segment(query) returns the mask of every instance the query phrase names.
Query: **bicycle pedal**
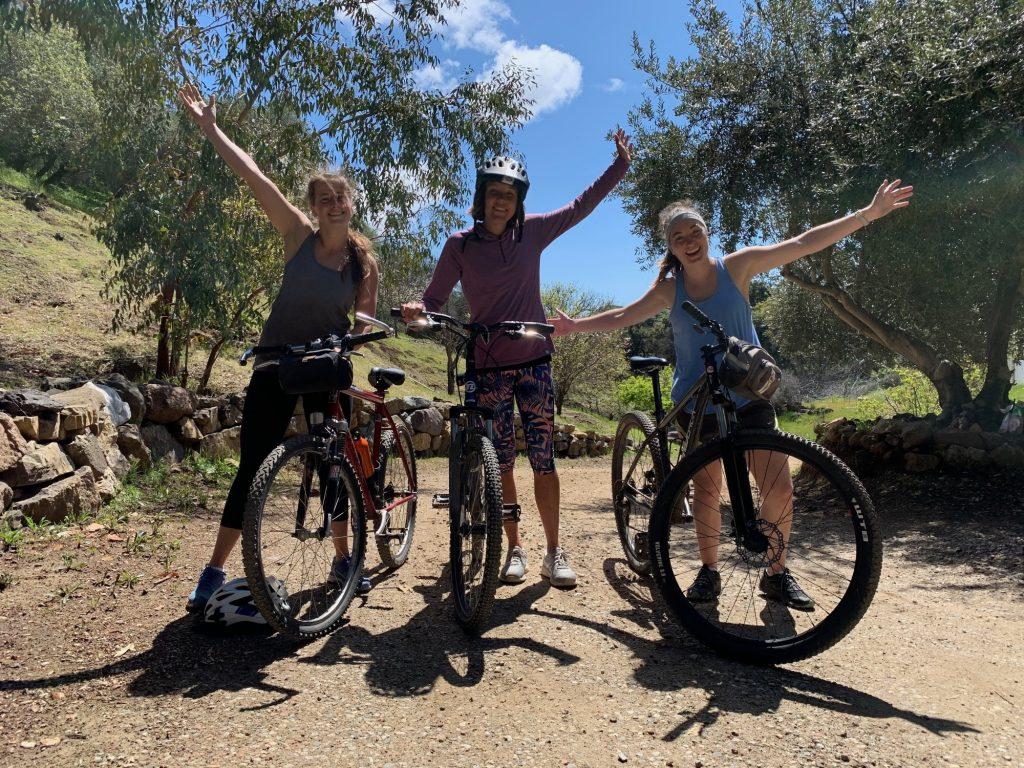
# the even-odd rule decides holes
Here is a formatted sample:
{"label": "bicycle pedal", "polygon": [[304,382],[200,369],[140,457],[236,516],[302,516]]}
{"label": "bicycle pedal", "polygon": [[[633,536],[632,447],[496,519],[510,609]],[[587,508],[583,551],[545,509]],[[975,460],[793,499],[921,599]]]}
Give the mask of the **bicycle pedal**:
{"label": "bicycle pedal", "polygon": [[450,496],[446,493],[438,493],[433,495],[432,500],[432,508],[448,508],[450,504]]}
{"label": "bicycle pedal", "polygon": [[519,522],[521,518],[521,507],[517,504],[503,504],[502,515],[503,522]]}

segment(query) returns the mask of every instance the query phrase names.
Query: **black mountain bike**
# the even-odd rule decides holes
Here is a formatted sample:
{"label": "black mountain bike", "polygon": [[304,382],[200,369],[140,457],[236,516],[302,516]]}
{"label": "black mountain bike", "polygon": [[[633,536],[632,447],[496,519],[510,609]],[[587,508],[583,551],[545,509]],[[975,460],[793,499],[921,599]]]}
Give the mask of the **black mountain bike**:
{"label": "black mountain bike", "polygon": [[[736,408],[728,389],[720,381],[716,359],[735,341],[692,303],[684,301],[683,307],[696,321],[697,329],[712,335],[716,341],[701,348],[705,374],[666,415],[656,398],[657,424],[641,424],[643,434],[617,488],[616,506],[625,505],[634,520],[651,508],[646,542],[655,580],[668,607],[692,634],[720,654],[755,663],[785,663],[815,655],[837,643],[859,622],[873,598],[881,571],[882,547],[873,504],[862,484],[844,463],[823,447],[800,437],[771,430],[737,428]],[[796,611],[762,592],[762,576],[786,568],[815,602],[813,608]],[[716,563],[721,577],[721,594],[712,602],[691,602],[686,592],[703,563]],[[679,412],[690,413],[680,461],[666,473],[669,462],[662,448]],[[698,446],[702,418],[710,406],[718,421],[718,438]],[[648,506],[651,492],[655,493],[653,507]]]}
{"label": "black mountain bike", "polygon": [[[469,633],[480,632],[489,617],[497,587],[502,551],[502,521],[519,521],[519,505],[503,505],[498,459],[493,444],[492,411],[477,404],[475,349],[478,339],[488,340],[493,335],[502,334],[515,339],[550,335],[555,330],[552,325],[530,322],[508,321],[488,326],[476,323],[463,323],[445,314],[424,311],[422,319],[408,325],[418,333],[446,330],[461,338],[456,358],[465,354],[465,372],[457,376],[457,383],[465,392],[464,403],[450,410],[451,442],[449,449],[449,493],[434,496],[433,507],[449,509],[450,531],[450,565],[456,621]],[[392,316],[401,317],[400,309],[392,309]]]}

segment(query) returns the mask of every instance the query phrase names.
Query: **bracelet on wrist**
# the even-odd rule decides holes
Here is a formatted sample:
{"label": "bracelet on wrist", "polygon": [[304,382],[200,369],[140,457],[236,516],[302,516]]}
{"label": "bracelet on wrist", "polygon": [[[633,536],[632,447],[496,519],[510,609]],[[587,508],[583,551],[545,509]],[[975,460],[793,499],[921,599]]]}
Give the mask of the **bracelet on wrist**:
{"label": "bracelet on wrist", "polygon": [[867,227],[871,222],[858,210],[851,213],[863,226]]}

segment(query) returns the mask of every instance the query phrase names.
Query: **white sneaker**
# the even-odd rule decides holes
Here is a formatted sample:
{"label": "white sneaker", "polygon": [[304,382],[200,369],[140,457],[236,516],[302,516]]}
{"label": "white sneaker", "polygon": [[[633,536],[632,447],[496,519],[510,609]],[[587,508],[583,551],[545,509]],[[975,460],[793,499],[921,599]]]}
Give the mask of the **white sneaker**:
{"label": "white sneaker", "polygon": [[511,549],[499,574],[500,580],[505,583],[514,584],[522,583],[525,579],[525,575],[528,567],[526,552],[519,545]]}
{"label": "white sneaker", "polygon": [[577,576],[569,564],[567,555],[563,549],[559,547],[552,553],[550,552],[545,555],[541,568],[541,576],[548,578],[553,586],[560,587],[575,587],[577,582]]}

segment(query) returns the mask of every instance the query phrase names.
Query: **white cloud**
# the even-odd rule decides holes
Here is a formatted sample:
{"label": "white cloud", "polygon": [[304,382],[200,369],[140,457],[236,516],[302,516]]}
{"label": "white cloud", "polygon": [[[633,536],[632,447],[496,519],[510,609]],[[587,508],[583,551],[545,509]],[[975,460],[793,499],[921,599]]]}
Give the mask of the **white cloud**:
{"label": "white cloud", "polygon": [[579,93],[582,81],[582,65],[574,56],[545,44],[530,46],[512,39],[501,29],[501,22],[515,23],[511,10],[502,0],[464,0],[446,15],[447,25],[441,31],[445,44],[451,47],[476,51],[493,57],[485,68],[483,79],[512,62],[531,72],[536,83],[527,94],[533,103],[533,116],[553,110],[570,101]]}
{"label": "white cloud", "polygon": [[609,93],[613,93],[622,90],[625,84],[624,81],[618,78],[610,78],[606,83],[601,85],[601,89]]}
{"label": "white cloud", "polygon": [[452,73],[461,66],[459,62],[449,59],[445,59],[437,65],[426,66],[414,72],[413,79],[417,87],[422,90],[437,89],[447,91],[455,87],[458,83],[458,78]]}

